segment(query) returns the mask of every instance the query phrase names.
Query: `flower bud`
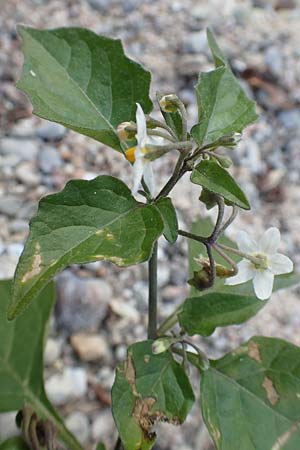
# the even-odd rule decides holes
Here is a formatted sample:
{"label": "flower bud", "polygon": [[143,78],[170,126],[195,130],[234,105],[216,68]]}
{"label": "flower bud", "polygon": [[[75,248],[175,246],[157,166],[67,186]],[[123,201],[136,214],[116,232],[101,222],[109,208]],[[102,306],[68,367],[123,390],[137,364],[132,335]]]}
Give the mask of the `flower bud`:
{"label": "flower bud", "polygon": [[120,123],[117,128],[117,134],[119,138],[119,139],[123,141],[132,139],[135,137],[137,130],[136,124],[133,122],[122,122],[124,123]]}
{"label": "flower bud", "polygon": [[135,152],[136,148],[135,146],[130,148],[125,151],[125,156],[128,161],[132,163],[136,162],[135,161]]}
{"label": "flower bud", "polygon": [[163,338],[159,338],[153,342],[152,347],[152,352],[155,356],[156,355],[164,352],[177,340],[172,337],[161,337]]}
{"label": "flower bud", "polygon": [[159,100],[159,104],[162,110],[163,111],[169,113],[173,113],[177,111],[178,109],[178,98],[176,94],[167,94],[169,95],[165,95]]}
{"label": "flower bud", "polygon": [[215,153],[214,157],[219,163],[222,167],[227,168],[231,167],[232,163],[232,160],[228,157],[217,155]]}

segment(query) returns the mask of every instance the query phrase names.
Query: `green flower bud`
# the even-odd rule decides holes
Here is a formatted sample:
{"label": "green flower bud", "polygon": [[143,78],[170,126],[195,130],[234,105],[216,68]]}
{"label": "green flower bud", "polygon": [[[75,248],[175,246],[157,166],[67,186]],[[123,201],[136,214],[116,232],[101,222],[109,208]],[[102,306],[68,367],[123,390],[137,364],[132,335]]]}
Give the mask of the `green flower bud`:
{"label": "green flower bud", "polygon": [[159,100],[159,104],[162,110],[163,111],[169,113],[173,113],[177,111],[178,109],[178,96],[175,94],[167,94],[169,95],[165,95]]}
{"label": "green flower bud", "polygon": [[163,338],[159,338],[153,342],[152,347],[152,353],[156,355],[164,352],[168,350],[171,345],[177,340],[172,337],[161,337]]}
{"label": "green flower bud", "polygon": [[117,134],[120,140],[123,141],[129,140],[134,138],[136,134],[137,130],[136,124],[135,123],[131,121],[132,122],[124,122],[119,124],[117,128]]}

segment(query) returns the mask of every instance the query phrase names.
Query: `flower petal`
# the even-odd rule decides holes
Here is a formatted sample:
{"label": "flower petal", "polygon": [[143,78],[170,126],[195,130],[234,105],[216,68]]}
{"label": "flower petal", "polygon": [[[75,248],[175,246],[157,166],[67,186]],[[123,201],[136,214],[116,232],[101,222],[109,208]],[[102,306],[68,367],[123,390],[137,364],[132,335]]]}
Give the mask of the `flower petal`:
{"label": "flower petal", "polygon": [[253,278],[255,272],[252,265],[250,261],[244,259],[237,264],[238,268],[238,274],[233,277],[228,278],[225,283],[227,285],[235,285],[240,284],[246,282],[252,278]]}
{"label": "flower petal", "polygon": [[248,233],[244,231],[239,231],[241,232],[238,232],[236,240],[239,248],[242,252],[250,254],[256,252],[257,250],[257,244],[255,240],[251,238],[251,237]]}
{"label": "flower petal", "polygon": [[143,177],[144,175],[144,180],[150,192],[152,198],[153,196],[154,198],[155,190],[155,183],[153,171],[152,167],[152,163],[149,161],[148,161],[144,163],[144,172]]}
{"label": "flower petal", "polygon": [[136,195],[140,186],[141,181],[143,176],[144,170],[144,165],[143,158],[139,157],[138,159],[137,157],[133,166],[133,177],[134,175],[132,194],[135,195]]}
{"label": "flower petal", "polygon": [[268,270],[260,270],[256,272],[256,273],[253,280],[254,290],[257,297],[261,300],[265,300],[269,298],[271,296],[273,287],[274,277],[273,273],[272,273]]}
{"label": "flower petal", "polygon": [[272,227],[265,231],[265,232],[261,238],[260,239],[258,243],[257,251],[269,255],[276,253],[280,243],[280,233],[279,229],[275,227]]}
{"label": "flower petal", "polygon": [[147,137],[147,133],[146,120],[145,115],[139,103],[137,103],[136,115],[137,133],[136,135],[139,147],[143,147],[146,143]]}
{"label": "flower petal", "polygon": [[293,263],[290,258],[282,254],[278,253],[275,254],[270,256],[268,263],[269,268],[274,275],[277,275],[289,273],[293,271]]}

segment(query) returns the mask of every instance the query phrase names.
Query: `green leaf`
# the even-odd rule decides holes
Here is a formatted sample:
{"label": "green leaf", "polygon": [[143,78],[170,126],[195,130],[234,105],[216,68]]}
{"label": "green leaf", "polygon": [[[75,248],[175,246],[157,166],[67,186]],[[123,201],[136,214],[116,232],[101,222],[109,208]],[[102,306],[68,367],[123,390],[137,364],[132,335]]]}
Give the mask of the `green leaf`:
{"label": "green leaf", "polygon": [[244,128],[257,120],[257,115],[255,111],[255,102],[249,99],[233,74],[212,33],[208,30],[207,36],[209,45],[217,68],[212,71],[200,74],[198,83],[196,86],[196,92],[198,104],[198,111],[199,123],[194,126],[192,130],[192,134],[199,146],[211,144],[226,136],[242,132]]}
{"label": "green leaf", "polygon": [[79,28],[62,28],[50,30],[39,30],[19,25],[18,30],[22,39],[22,46],[25,60],[21,76],[17,86],[29,96],[33,105],[35,114],[43,118],[60,123],[67,127],[80,133],[91,137],[117,150],[122,151],[120,142],[115,130],[118,124],[124,121],[135,120],[136,102],[140,103],[145,113],[149,113],[152,108],[152,103],[149,97],[150,73],[146,71],[138,64],[125,56],[121,41],[99,36],[91,31]]}
{"label": "green leaf", "polygon": [[210,369],[202,373],[201,386],[201,405],[204,420],[218,450],[299,450],[300,446],[300,348],[279,339],[260,337],[254,337],[249,342],[217,361],[211,362]]}
{"label": "green leaf", "polygon": [[187,376],[184,370],[173,358],[171,353],[167,352],[156,355],[152,354],[152,341],[145,341],[129,346],[127,360],[118,367],[114,384],[112,390],[112,412],[125,450],[149,450],[154,446],[156,436],[152,431],[152,426],[157,422],[169,422],[175,424],[180,424],[184,421],[194,402],[194,395]]}
{"label": "green leaf", "polygon": [[25,403],[31,405],[39,417],[50,420],[59,432],[62,439],[70,449],[83,450],[74,437],[66,428],[45,394],[43,382],[43,349],[47,325],[54,303],[54,285],[50,284],[39,296],[38,301],[20,317],[12,323],[6,320],[6,310],[10,300],[11,281],[0,281],[0,288],[0,412],[16,411],[22,408]]}
{"label": "green leaf", "polygon": [[[211,292],[226,293],[231,293],[239,295],[255,296],[252,281],[238,285],[232,286],[225,286],[223,278],[217,278],[215,284],[211,289],[207,290],[202,293],[194,288],[191,289],[189,297],[194,296],[198,297]],[[199,256],[199,254],[206,255],[206,251],[204,245],[199,242],[188,240],[189,270],[189,274],[191,278],[194,271],[199,271],[199,265],[195,262],[194,258]],[[300,284],[300,274],[296,272],[278,276],[276,276],[274,281],[273,292]],[[201,218],[192,224],[191,229],[192,233],[208,237],[211,233],[213,229],[213,222],[208,218]],[[238,248],[232,240],[225,236],[222,236],[218,242],[234,248]],[[222,264],[229,268],[230,267],[217,253],[213,251],[214,258],[217,263]],[[230,256],[236,263],[240,261],[242,257],[232,254]]]}
{"label": "green leaf", "polygon": [[96,448],[96,450],[106,450],[106,448],[104,444],[103,443],[99,443]]}
{"label": "green leaf", "polygon": [[226,200],[244,209],[248,210],[250,209],[250,205],[245,195],[239,186],[227,171],[214,161],[208,160],[202,160],[194,169],[191,176],[191,181],[196,184],[200,185],[211,192],[222,196]]}
{"label": "green leaf", "polygon": [[38,212],[30,223],[30,233],[16,271],[12,299],[8,314],[9,320],[17,316],[52,278],[57,273],[71,264],[76,263],[80,264],[100,260],[108,260],[120,266],[126,266],[143,262],[149,259],[154,244],[163,231],[163,222],[160,215],[155,206],[143,204],[136,201],[128,188],[121,180],[108,176],[100,176],[91,181],[71,180],[60,193],[49,195],[40,201]]}
{"label": "green leaf", "polygon": [[222,51],[219,46],[211,29],[207,28],[207,39],[214,61],[216,68],[222,66],[228,66],[229,68],[228,62]]}
{"label": "green leaf", "polygon": [[[162,114],[164,118],[166,123],[174,132],[178,138],[179,141],[182,140],[182,133],[183,129],[182,124],[182,118],[179,112],[177,111],[173,113],[168,113],[164,111],[160,108]],[[163,95],[158,92],[156,95],[158,105]]]}
{"label": "green leaf", "polygon": [[174,207],[170,198],[160,198],[155,204],[159,211],[162,217],[164,224],[164,228],[163,233],[165,237],[170,243],[174,243],[177,239],[178,235],[178,224],[176,212]]}
{"label": "green leaf", "polygon": [[200,297],[193,297],[186,299],[182,306],[182,309],[179,315],[179,322],[182,328],[190,335],[199,334],[205,336],[209,336],[215,331],[216,327],[237,324],[241,324],[256,314],[261,309],[265,306],[266,302],[262,302],[253,296],[220,293],[216,292],[207,294]]}
{"label": "green leaf", "polygon": [[25,442],[21,437],[11,437],[0,444],[0,450],[30,450],[26,443]]}

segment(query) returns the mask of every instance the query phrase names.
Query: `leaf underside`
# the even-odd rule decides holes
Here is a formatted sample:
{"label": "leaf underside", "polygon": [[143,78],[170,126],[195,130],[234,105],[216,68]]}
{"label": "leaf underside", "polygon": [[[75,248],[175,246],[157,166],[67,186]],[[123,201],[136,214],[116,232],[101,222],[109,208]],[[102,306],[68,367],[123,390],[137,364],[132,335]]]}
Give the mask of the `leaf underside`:
{"label": "leaf underside", "polygon": [[158,422],[169,422],[175,425],[184,421],[194,402],[194,395],[185,371],[173,358],[169,351],[156,356],[152,354],[152,341],[145,341],[129,346],[127,360],[118,367],[114,384],[112,390],[112,408],[114,419],[120,435],[125,450],[150,450],[154,445],[156,436],[152,431],[153,425]]}
{"label": "leaf underside", "polygon": [[71,180],[60,193],[47,196],[40,201],[38,211],[30,224],[30,234],[18,264],[15,276],[12,299],[8,313],[8,318],[12,319],[19,314],[47,283],[61,270],[72,264],[80,264],[102,260],[106,260],[114,263],[119,266],[126,266],[140,263],[150,258],[154,243],[162,233],[164,225],[161,216],[155,206],[143,204],[136,201],[128,188],[121,180],[108,176],[100,176],[91,181]]}
{"label": "leaf underside", "polygon": [[62,28],[50,30],[39,30],[19,25],[18,30],[22,40],[22,47],[24,55],[24,64],[21,76],[17,86],[28,95],[33,105],[35,114],[48,120],[60,123],[69,128],[80,133],[91,137],[117,150],[122,152],[121,144],[115,130],[118,124],[125,121],[135,120],[136,102],[140,103],[145,113],[151,112],[152,103],[149,97],[150,73],[143,69],[140,65],[126,57],[120,40],[115,40],[100,36],[89,30],[80,28]]}
{"label": "leaf underside", "polygon": [[279,339],[260,337],[254,337],[249,342],[217,361],[213,361],[209,370],[203,373],[201,384],[201,406],[204,420],[218,450],[300,450],[300,348]]}

